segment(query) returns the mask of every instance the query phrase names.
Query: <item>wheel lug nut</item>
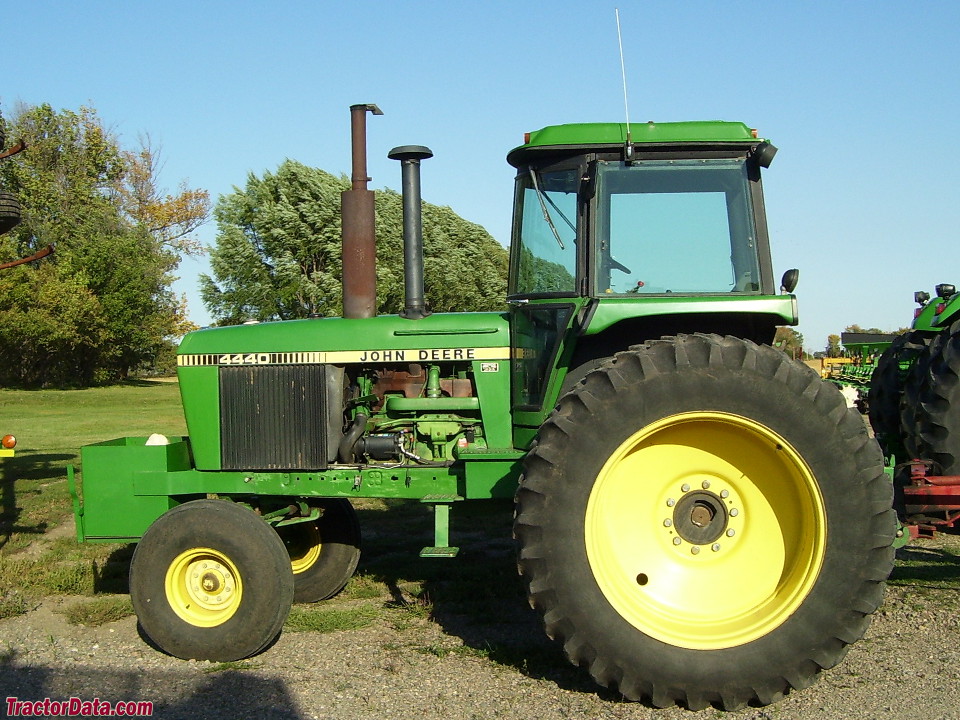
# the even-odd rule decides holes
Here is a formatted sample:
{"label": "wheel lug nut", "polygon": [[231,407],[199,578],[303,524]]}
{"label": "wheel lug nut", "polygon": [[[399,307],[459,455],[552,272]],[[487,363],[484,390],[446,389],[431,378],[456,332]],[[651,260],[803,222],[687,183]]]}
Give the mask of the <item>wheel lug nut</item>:
{"label": "wheel lug nut", "polygon": [[725,489],[720,492],[720,497],[726,499],[729,495],[729,491]]}
{"label": "wheel lug nut", "polygon": [[667,499],[666,504],[669,507],[673,507],[676,503],[675,499],[671,498]]}
{"label": "wheel lug nut", "polygon": [[708,489],[710,486],[710,482],[706,480],[704,480],[701,485],[703,489]]}
{"label": "wheel lug nut", "polygon": [[667,518],[668,519],[664,519],[663,523],[664,527],[671,527],[672,523],[671,519]]}
{"label": "wheel lug nut", "polygon": [[681,487],[682,492],[687,492],[690,490],[690,486],[688,483],[684,483]]}
{"label": "wheel lug nut", "polygon": [[712,551],[714,552],[718,552],[721,548],[720,544],[718,543],[714,543],[711,547]]}
{"label": "wheel lug nut", "polygon": [[682,542],[681,538],[677,537],[673,537],[673,543],[675,546],[679,546]]}
{"label": "wheel lug nut", "polygon": [[729,537],[733,537],[735,535],[735,531],[732,527],[726,531],[726,535]]}
{"label": "wheel lug nut", "polygon": [[700,546],[693,546],[691,549],[691,553],[695,555],[700,553]]}
{"label": "wheel lug nut", "polygon": [[735,517],[739,514],[739,510],[736,508],[732,508],[729,512],[729,513],[731,517]]}

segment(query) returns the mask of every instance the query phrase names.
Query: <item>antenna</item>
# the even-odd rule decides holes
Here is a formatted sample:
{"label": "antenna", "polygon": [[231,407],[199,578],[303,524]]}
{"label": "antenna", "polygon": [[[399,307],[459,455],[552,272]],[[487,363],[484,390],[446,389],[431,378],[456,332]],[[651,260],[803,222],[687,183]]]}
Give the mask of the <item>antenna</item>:
{"label": "antenna", "polygon": [[619,10],[617,7],[615,10],[620,58],[624,97],[626,124],[626,139],[625,154],[628,161],[632,158],[632,147],[629,114],[627,87],[623,50]]}

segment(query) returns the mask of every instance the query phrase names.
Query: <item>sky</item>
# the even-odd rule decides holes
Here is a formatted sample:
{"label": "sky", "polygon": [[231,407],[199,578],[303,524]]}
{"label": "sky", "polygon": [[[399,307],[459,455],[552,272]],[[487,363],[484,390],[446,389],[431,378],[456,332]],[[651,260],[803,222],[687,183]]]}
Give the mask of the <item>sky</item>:
{"label": "sky", "polygon": [[[763,180],[775,273],[799,267],[799,329],[808,351],[824,349],[827,336],[853,324],[890,330],[910,325],[914,293],[945,281],[960,285],[960,143],[950,139],[960,117],[960,1],[749,2],[503,1],[283,2],[56,2],[33,0],[7,7],[7,30],[0,48],[0,108],[7,115],[19,104],[48,103],[58,110],[92,106],[124,147],[134,148],[142,136],[161,149],[161,185],[173,193],[181,183],[208,190],[213,201],[289,158],[337,174],[350,172],[349,105],[375,102],[385,114],[367,119],[371,188],[400,188],[400,164],[385,157],[392,147],[426,144],[435,154],[422,165],[423,198],[482,225],[504,245],[509,241],[513,176],[505,153],[522,142],[524,132],[560,123],[623,121],[625,113],[615,9],[620,8],[630,121],[741,120],[780,148]],[[205,259],[183,261],[175,289],[186,294],[191,319],[201,325],[211,322],[198,293],[197,274],[209,271]],[[206,245],[214,245],[218,229],[212,219],[196,236]]]}

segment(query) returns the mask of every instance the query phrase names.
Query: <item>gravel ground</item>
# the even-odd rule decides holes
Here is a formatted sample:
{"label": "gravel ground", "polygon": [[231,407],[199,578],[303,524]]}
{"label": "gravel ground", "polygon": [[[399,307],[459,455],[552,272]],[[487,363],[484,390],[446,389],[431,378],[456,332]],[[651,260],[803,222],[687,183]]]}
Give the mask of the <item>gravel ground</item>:
{"label": "gravel ground", "polygon": [[[249,661],[225,667],[214,663],[176,660],[153,649],[140,638],[133,616],[99,627],[70,626],[58,611],[78,598],[48,598],[28,614],[0,621],[0,683],[5,695],[25,700],[59,699],[146,700],[154,702],[154,718],[280,718],[285,719],[432,718],[576,718],[791,719],[960,719],[960,536],[941,534],[934,540],[921,540],[902,550],[891,588],[866,637],[852,648],[844,661],[807,690],[793,693],[775,705],[736,712],[661,710],[622,701],[616,694],[597,688],[585,673],[568,665],[556,647],[543,638],[538,619],[512,591],[498,614],[463,614],[462,603],[444,601],[440,584],[431,619],[416,617],[403,628],[383,619],[359,630],[332,632],[285,632],[272,648]],[[492,559],[509,574],[513,559],[502,541]],[[471,562],[470,553],[456,560],[423,562]],[[356,600],[332,600],[346,607]]]}

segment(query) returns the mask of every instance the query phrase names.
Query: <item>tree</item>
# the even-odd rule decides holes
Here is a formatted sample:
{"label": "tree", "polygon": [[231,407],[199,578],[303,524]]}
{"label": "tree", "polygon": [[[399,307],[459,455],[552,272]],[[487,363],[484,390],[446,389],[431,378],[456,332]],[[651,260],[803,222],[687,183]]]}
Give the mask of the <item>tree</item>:
{"label": "tree", "polygon": [[837,334],[830,334],[827,338],[827,345],[825,349],[826,356],[832,358],[840,357],[842,355],[841,342],[841,337]]}
{"label": "tree", "polygon": [[774,341],[774,346],[778,348],[794,359],[803,358],[803,336],[793,328],[788,326],[781,326],[776,329]]}
{"label": "tree", "polygon": [[156,186],[156,153],[147,145],[134,152],[123,150],[90,108],[55,111],[48,105],[20,108],[7,135],[26,140],[28,149],[0,167],[5,187],[16,194],[23,208],[23,223],[0,239],[0,260],[23,256],[49,244],[56,244],[56,254],[36,264],[20,266],[0,276],[0,382],[29,385],[83,385],[122,378],[133,368],[152,359],[185,322],[183,302],[169,290],[181,253],[192,249],[190,233],[207,216],[206,192],[183,189],[177,195],[164,195]]}
{"label": "tree", "polygon": [[[201,275],[201,292],[206,306],[221,325],[235,324],[246,320],[293,319],[314,315],[334,316],[342,313],[340,193],[351,186],[347,179],[287,159],[274,173],[266,172],[261,178],[250,173],[245,187],[221,198],[214,211],[218,226],[216,245],[210,254],[213,277]],[[500,309],[505,295],[507,252],[482,228],[459,217],[449,208],[423,203],[425,295],[432,308],[437,311]],[[378,313],[396,313],[404,307],[401,195],[389,189],[376,192]]]}
{"label": "tree", "polygon": [[206,221],[209,211],[209,196],[206,190],[190,190],[182,180],[177,195],[166,194],[157,187],[157,176],[159,172],[159,151],[153,149],[150,138],[141,138],[141,145],[137,151],[123,151],[122,155],[125,165],[124,181],[117,187],[123,211],[133,224],[146,231],[165,249],[189,255],[197,255],[202,251],[200,243],[190,235]]}
{"label": "tree", "polygon": [[865,329],[857,324],[851,324],[844,329],[844,332],[852,333],[871,334],[888,334],[888,332],[874,327]]}

